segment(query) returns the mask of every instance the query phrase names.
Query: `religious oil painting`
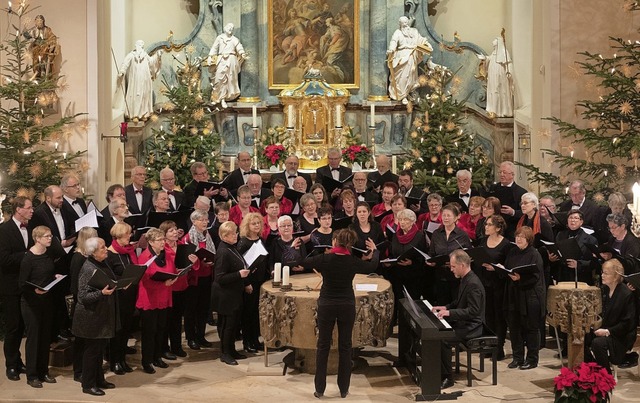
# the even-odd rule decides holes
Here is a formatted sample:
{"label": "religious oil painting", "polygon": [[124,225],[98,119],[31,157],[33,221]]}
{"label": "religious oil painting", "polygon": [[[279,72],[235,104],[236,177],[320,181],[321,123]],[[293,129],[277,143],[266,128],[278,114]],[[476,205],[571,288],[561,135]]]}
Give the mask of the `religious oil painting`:
{"label": "religious oil painting", "polygon": [[348,88],[359,88],[359,15],[358,6],[359,0],[268,0],[269,58],[269,89],[281,89],[301,84],[306,69],[313,67],[319,70],[326,81],[331,84],[338,84]]}

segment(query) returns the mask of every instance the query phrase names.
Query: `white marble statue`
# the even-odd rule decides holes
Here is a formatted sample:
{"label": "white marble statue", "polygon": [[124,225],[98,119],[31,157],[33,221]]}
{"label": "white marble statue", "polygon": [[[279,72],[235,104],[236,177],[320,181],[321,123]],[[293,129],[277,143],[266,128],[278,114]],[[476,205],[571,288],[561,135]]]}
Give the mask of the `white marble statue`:
{"label": "white marble statue", "polygon": [[243,61],[248,58],[243,47],[238,38],[233,35],[234,27],[233,23],[227,23],[224,28],[224,33],[220,35],[216,38],[210,51],[207,61],[210,66],[215,66],[215,73],[211,98],[212,103],[220,103],[223,108],[227,107],[226,101],[235,100],[240,94],[240,90],[238,82],[238,76],[240,72]]}
{"label": "white marble statue", "polygon": [[406,104],[407,98],[411,91],[418,87],[418,65],[422,60],[425,52],[431,52],[433,49],[425,37],[421,36],[416,28],[412,28],[407,17],[403,16],[399,18],[399,28],[393,34],[387,52],[389,66],[391,75],[390,79],[389,92],[390,97],[395,100],[400,100]]}
{"label": "white marble statue", "polygon": [[138,40],[135,44],[135,49],[126,56],[120,68],[118,76],[119,81],[124,76],[127,82],[125,100],[125,115],[131,119],[137,119],[146,120],[153,112],[153,88],[152,81],[160,69],[163,50],[160,49],[151,56],[144,50],[144,41]]}
{"label": "white marble statue", "polygon": [[511,84],[511,68],[510,64],[512,63],[510,56],[504,45],[502,38],[498,37],[493,40],[493,52],[487,58],[487,95],[486,110],[490,115],[500,117],[508,117],[513,116],[513,100]]}

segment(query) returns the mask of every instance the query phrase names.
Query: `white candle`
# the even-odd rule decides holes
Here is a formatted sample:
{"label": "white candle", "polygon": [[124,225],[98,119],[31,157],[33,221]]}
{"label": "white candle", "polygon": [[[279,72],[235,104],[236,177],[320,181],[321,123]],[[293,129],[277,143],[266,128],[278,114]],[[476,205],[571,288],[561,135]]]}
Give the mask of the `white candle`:
{"label": "white candle", "polygon": [[257,121],[257,105],[254,104],[252,107],[252,121],[253,127],[257,127],[258,126]]}
{"label": "white candle", "polygon": [[375,104],[372,103],[370,106],[370,125],[371,127],[375,126]]}
{"label": "white candle", "polygon": [[341,105],[336,105],[336,127],[342,127],[342,122],[341,109]]}
{"label": "white candle", "polygon": [[635,182],[632,188],[633,196],[633,207],[635,212],[637,212],[640,207],[640,184],[637,182]]}
{"label": "white candle", "polygon": [[393,155],[392,158],[392,172],[393,174],[397,174],[397,156]]}
{"label": "white candle", "polygon": [[288,122],[287,127],[292,128],[295,126],[294,106],[290,104],[289,106],[288,104]]}
{"label": "white candle", "polygon": [[284,266],[282,269],[282,285],[285,286],[289,285],[289,279],[290,273],[289,266]]}
{"label": "white candle", "polygon": [[278,262],[274,264],[274,282],[280,282],[281,280],[281,263]]}
{"label": "white candle", "polygon": [[230,172],[234,171],[235,167],[235,158],[236,157],[232,156],[230,158],[230,167],[229,172]]}

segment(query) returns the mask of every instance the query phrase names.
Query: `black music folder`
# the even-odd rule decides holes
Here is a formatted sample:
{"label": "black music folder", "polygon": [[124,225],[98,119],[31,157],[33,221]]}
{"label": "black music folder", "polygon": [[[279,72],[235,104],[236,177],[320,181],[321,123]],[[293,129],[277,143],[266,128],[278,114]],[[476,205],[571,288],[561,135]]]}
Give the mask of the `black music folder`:
{"label": "black music folder", "polygon": [[580,260],[582,256],[582,252],[578,243],[575,238],[569,238],[553,243],[542,241],[542,242],[546,247],[549,252],[555,254],[564,261],[568,260],[566,259]]}
{"label": "black music folder", "polygon": [[391,208],[390,210],[386,210],[385,212],[380,214],[376,216],[374,216],[374,220],[379,223],[381,222],[383,218],[391,214],[393,214],[393,210]]}
{"label": "black music folder", "polygon": [[464,250],[472,259],[475,264],[481,265],[486,263],[490,263],[491,258],[489,256],[485,247],[477,247],[473,248]]}
{"label": "black music folder", "polygon": [[190,220],[190,216],[193,210],[192,208],[187,210],[180,210],[169,212],[161,212],[149,211],[146,226],[151,227],[159,228],[160,224],[165,221],[173,221],[179,229],[183,229],[186,234],[190,228],[192,224]]}
{"label": "black music folder", "polygon": [[195,192],[196,199],[198,196],[204,195],[205,190],[207,191],[214,190],[218,190],[226,185],[226,179],[228,176],[223,180],[218,182],[214,181],[198,181]]}
{"label": "black music folder", "polygon": [[292,202],[294,207],[297,203],[298,203],[300,199],[305,193],[301,192],[299,192],[291,188],[287,188],[284,192],[283,196]]}
{"label": "black music folder", "polygon": [[348,228],[353,222],[353,217],[349,217],[347,216],[345,217],[337,218],[333,218],[332,221],[331,227],[334,231],[336,230]]}
{"label": "black music folder", "polygon": [[325,188],[327,195],[331,195],[335,189],[342,189],[346,182],[352,181],[353,174],[348,177],[342,181],[336,180],[331,176],[324,175],[322,182],[324,188]]}
{"label": "black music folder", "polygon": [[511,268],[507,268],[503,265],[498,263],[490,263],[493,267],[501,269],[511,274],[515,273],[522,274],[529,274],[537,272],[538,268],[536,264],[522,265]]}
{"label": "black music folder", "polygon": [[190,271],[191,267],[181,269],[176,272],[178,273],[171,273],[160,271],[156,271],[150,278],[155,281],[163,281],[175,279],[179,277],[181,277],[185,275]]}
{"label": "black music folder", "polygon": [[57,277],[54,280],[49,283],[45,285],[40,285],[27,281],[25,282],[43,291],[48,291],[65,278],[68,275],[61,275]]}
{"label": "black music folder", "polygon": [[209,262],[209,263],[213,263],[215,260],[215,253],[203,248],[197,250],[194,254],[201,260]]}
{"label": "black music folder", "polygon": [[192,265],[191,261],[188,259],[188,255],[195,254],[196,250],[196,245],[190,243],[185,244],[181,244],[177,245],[176,255],[175,260],[175,264],[177,269],[181,269],[186,268]]}
{"label": "black music folder", "polygon": [[[89,279],[88,285],[96,289],[101,290],[108,286],[109,289],[124,289],[136,282],[136,279],[132,277],[127,277],[123,276],[120,280],[116,280],[112,279],[105,273],[101,270],[95,269],[90,280]],[[141,266],[144,267],[146,270],[146,266]]]}
{"label": "black music folder", "polygon": [[371,182],[371,187],[376,190],[379,186],[381,188],[386,182],[390,182],[397,183],[394,179],[394,175],[391,170],[389,170],[386,172],[373,182],[368,181]]}
{"label": "black music folder", "polygon": [[626,282],[631,284],[636,290],[640,290],[640,272],[636,273],[635,273],[627,275],[622,275],[622,276]]}

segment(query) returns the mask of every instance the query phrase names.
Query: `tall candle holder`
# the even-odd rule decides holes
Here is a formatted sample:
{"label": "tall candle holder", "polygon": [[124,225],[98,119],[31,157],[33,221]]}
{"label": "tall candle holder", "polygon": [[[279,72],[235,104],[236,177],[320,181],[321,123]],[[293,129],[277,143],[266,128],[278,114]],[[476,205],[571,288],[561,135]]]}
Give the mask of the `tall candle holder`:
{"label": "tall candle holder", "polygon": [[343,131],[343,127],[341,126],[335,126],[333,130],[333,137],[334,143],[337,148],[341,149],[344,147],[343,142],[343,135],[342,137]]}
{"label": "tall candle holder", "polygon": [[368,129],[371,145],[373,164],[373,169],[377,169],[376,154],[376,146],[375,135],[376,127],[373,125],[369,125]]}
{"label": "tall candle holder", "polygon": [[260,131],[259,127],[257,126],[252,126],[253,133],[254,137],[254,145],[253,149],[254,155],[253,154],[254,164],[254,168],[259,171],[258,160],[258,150],[257,148]]}

